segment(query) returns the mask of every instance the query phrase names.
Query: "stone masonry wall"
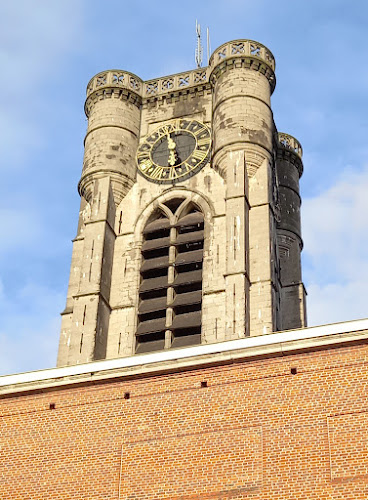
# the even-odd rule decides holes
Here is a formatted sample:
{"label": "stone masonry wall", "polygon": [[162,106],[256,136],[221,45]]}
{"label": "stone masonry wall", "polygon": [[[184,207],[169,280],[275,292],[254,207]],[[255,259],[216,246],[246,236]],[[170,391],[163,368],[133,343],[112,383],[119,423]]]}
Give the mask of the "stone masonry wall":
{"label": "stone masonry wall", "polygon": [[[275,169],[276,152],[280,149],[289,157],[295,156],[294,138],[283,133],[283,147],[279,143],[271,107],[271,95],[275,86],[275,61],[269,50],[260,43],[248,40],[236,40],[224,44],[213,52],[208,67],[145,82],[129,72],[114,70],[99,73],[88,84],[85,108],[88,120],[83,169],[78,188],[83,200],[78,233],[74,245],[67,304],[63,314],[58,361],[58,366],[71,365],[95,360],[129,356],[135,353],[138,318],[140,274],[144,225],[160,204],[171,198],[190,200],[205,215],[204,234],[201,333],[201,343],[205,344],[264,334],[305,325],[303,291],[300,268],[300,243],[280,252],[283,237],[299,224],[299,196],[295,190],[300,176],[294,166],[279,164],[279,184]],[[168,184],[152,182],[139,173],[135,158],[138,145],[161,125],[182,117],[203,122],[212,132],[211,160],[194,175]],[[280,207],[282,219],[278,227]],[[299,265],[295,279],[296,261]]]}
{"label": "stone masonry wall", "polygon": [[8,500],[92,500],[96,499],[145,500],[251,499],[256,500],[366,500],[368,496],[368,411],[366,395],[368,391],[368,345],[355,345],[314,352],[240,362],[161,375],[128,378],[0,398],[0,447],[1,451],[0,498]]}

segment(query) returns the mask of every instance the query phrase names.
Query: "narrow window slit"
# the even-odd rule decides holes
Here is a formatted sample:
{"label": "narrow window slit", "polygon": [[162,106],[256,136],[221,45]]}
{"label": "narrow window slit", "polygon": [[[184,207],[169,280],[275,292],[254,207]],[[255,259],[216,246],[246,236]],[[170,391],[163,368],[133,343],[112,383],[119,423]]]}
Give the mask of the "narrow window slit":
{"label": "narrow window slit", "polygon": [[122,222],[122,211],[120,211],[119,223],[118,230],[118,234],[122,233],[121,232]]}
{"label": "narrow window slit", "polygon": [[120,353],[121,343],[121,335],[122,335],[120,331],[119,335],[118,346],[118,354]]}

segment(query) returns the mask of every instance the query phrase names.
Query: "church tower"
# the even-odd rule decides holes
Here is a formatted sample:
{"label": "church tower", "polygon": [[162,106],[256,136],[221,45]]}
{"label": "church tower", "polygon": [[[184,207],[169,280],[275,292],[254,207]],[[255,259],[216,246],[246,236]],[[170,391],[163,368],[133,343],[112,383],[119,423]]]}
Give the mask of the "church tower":
{"label": "church tower", "polygon": [[88,120],[82,175],[78,186],[81,202],[77,235],[74,241],[66,308],[63,312],[58,361],[58,366],[70,365],[198,344],[212,343],[306,326],[305,311],[305,292],[301,277],[300,253],[301,248],[299,179],[303,170],[301,145],[292,136],[276,131],[270,101],[275,85],[275,59],[265,46],[251,40],[236,40],[222,45],[212,53],[208,67],[146,81],[126,71],[112,70],[99,73],[88,83],[85,110]]}

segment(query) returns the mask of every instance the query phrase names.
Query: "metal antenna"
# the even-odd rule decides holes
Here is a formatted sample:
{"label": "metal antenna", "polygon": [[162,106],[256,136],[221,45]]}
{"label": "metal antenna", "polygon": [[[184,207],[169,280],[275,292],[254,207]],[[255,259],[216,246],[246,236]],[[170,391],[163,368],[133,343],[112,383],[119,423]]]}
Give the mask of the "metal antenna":
{"label": "metal antenna", "polygon": [[202,66],[203,54],[203,48],[201,42],[201,29],[200,25],[196,19],[196,30],[197,40],[197,44],[195,52],[195,59],[197,66],[198,69]]}
{"label": "metal antenna", "polygon": [[210,40],[209,29],[207,26],[207,66],[209,65],[209,61],[211,53],[211,47]]}

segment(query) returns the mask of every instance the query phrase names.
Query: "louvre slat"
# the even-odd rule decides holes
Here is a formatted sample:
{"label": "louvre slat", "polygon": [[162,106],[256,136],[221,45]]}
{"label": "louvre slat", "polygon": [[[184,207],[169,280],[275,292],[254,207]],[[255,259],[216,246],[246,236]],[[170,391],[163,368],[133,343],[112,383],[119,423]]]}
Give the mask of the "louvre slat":
{"label": "louvre slat", "polygon": [[146,342],[139,342],[139,337],[138,339],[138,345],[136,351],[137,354],[142,353],[151,352],[155,351],[162,350],[164,349],[165,341],[164,339],[160,339],[152,341]]}
{"label": "louvre slat", "polygon": [[167,267],[169,263],[169,259],[168,255],[167,255],[159,257],[145,260],[144,261],[141,267],[141,273],[154,269],[161,269]]}
{"label": "louvre slat", "polygon": [[140,293],[149,291],[153,290],[157,290],[165,288],[167,288],[168,284],[168,277],[166,276],[160,276],[162,277],[152,278],[147,278],[142,281],[139,291]]}
{"label": "louvre slat", "polygon": [[170,223],[168,219],[158,219],[146,225],[143,231],[144,236],[145,235],[158,231],[165,229],[169,229],[170,225]]}
{"label": "louvre slat", "polygon": [[166,319],[165,317],[163,318],[154,319],[143,322],[140,323],[137,330],[137,335],[144,335],[160,331],[165,330],[165,325]]}
{"label": "louvre slat", "polygon": [[197,230],[199,231],[190,232],[179,234],[178,235],[174,246],[178,246],[187,243],[193,242],[202,241],[204,237],[204,231],[202,230]]}
{"label": "louvre slat", "polygon": [[198,262],[202,262],[203,258],[203,250],[201,249],[197,250],[178,254],[175,261],[175,266],[177,266]]}
{"label": "louvre slat", "polygon": [[164,297],[154,298],[152,299],[142,300],[139,306],[139,314],[145,314],[151,312],[162,310],[166,309],[166,305],[167,299],[165,295]]}
{"label": "louvre slat", "polygon": [[175,225],[175,227],[188,226],[194,225],[197,224],[201,224],[204,220],[202,213],[198,212],[194,212],[196,213],[191,213],[181,218]]}
{"label": "louvre slat", "polygon": [[202,281],[202,270],[200,269],[198,270],[192,271],[178,274],[174,282],[174,287],[184,284],[188,284]]}
{"label": "louvre slat", "polygon": [[145,252],[150,250],[162,248],[169,247],[170,243],[170,237],[165,237],[163,238],[159,238],[145,241],[142,246],[142,252]]}
{"label": "louvre slat", "polygon": [[196,312],[191,312],[178,315],[175,316],[173,322],[171,329],[175,330],[176,329],[187,329],[195,327],[200,327],[201,325],[201,311],[194,311]]}
{"label": "louvre slat", "polygon": [[197,304],[201,303],[202,299],[202,290],[192,292],[184,293],[176,295],[172,305],[174,307],[185,305],[190,305]]}

